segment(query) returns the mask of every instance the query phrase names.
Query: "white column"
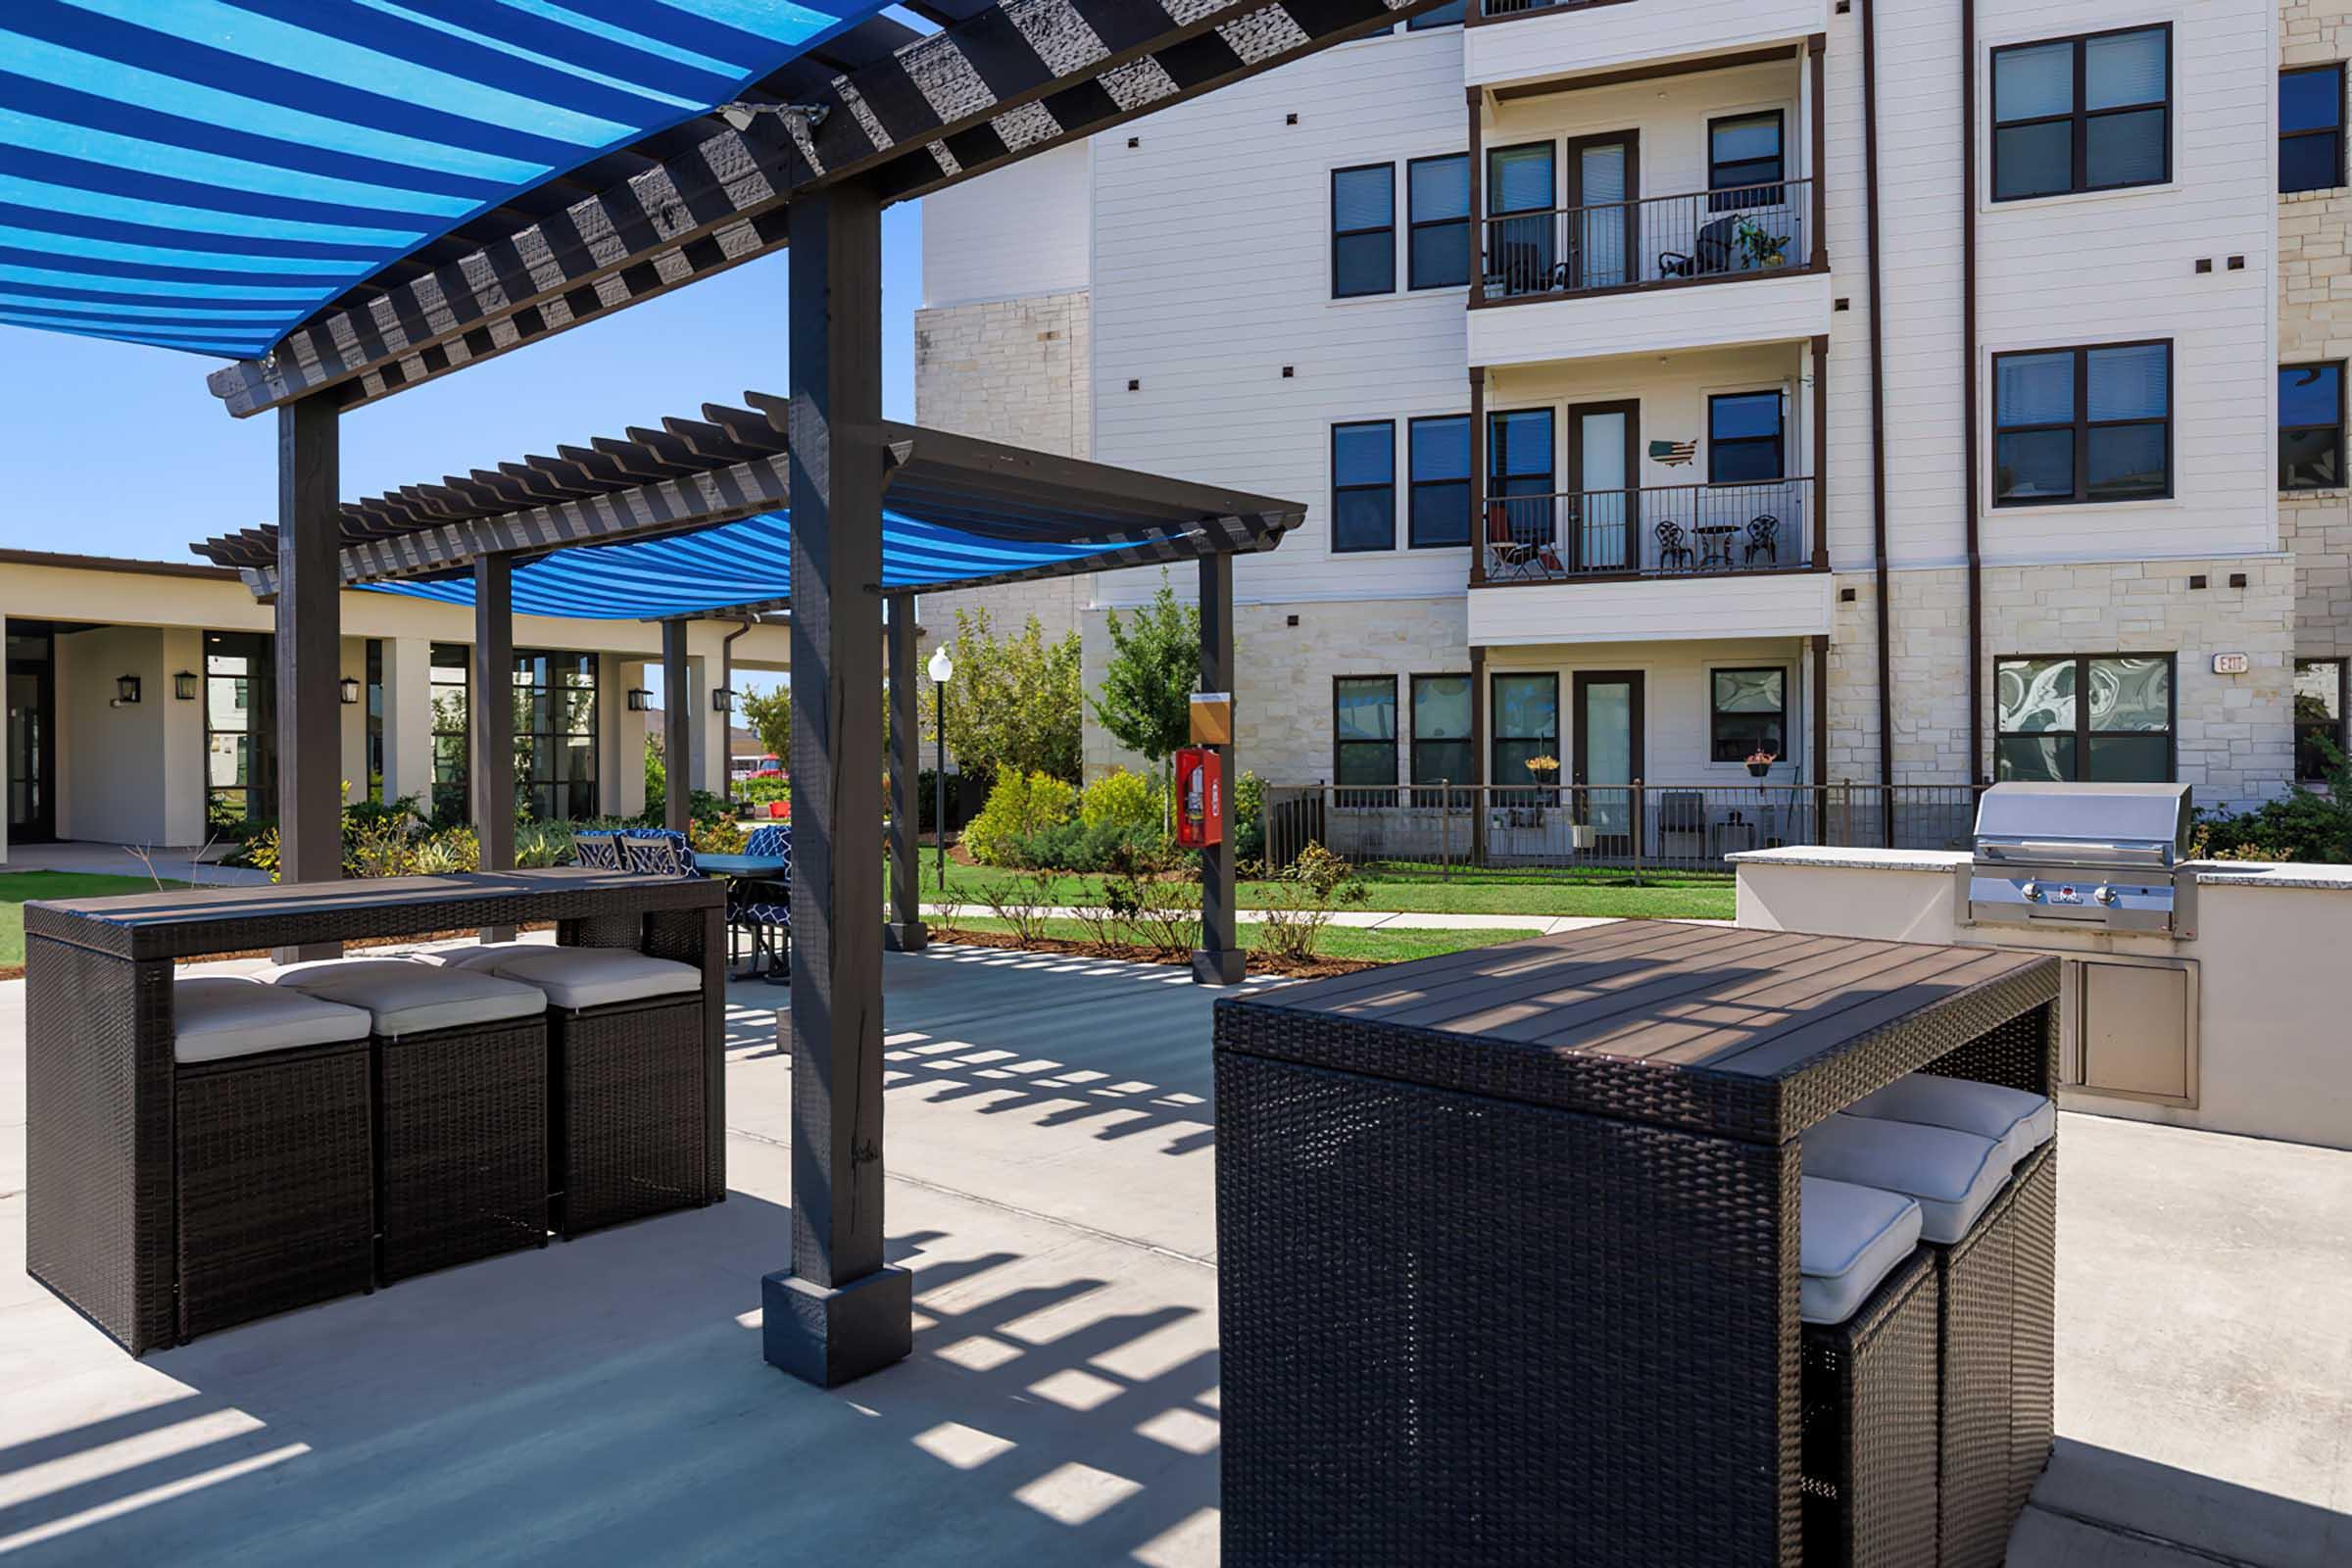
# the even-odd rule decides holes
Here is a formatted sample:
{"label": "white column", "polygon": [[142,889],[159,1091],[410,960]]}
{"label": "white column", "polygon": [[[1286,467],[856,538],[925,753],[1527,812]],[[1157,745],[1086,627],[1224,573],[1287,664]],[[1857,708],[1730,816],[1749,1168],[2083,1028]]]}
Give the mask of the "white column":
{"label": "white column", "polygon": [[644,811],[644,754],[648,712],[630,710],[626,696],[631,689],[648,689],[645,662],[627,656],[609,654],[600,657],[600,722],[601,726],[599,799],[603,814],[632,816]]}
{"label": "white column", "polygon": [[387,800],[415,795],[419,808],[429,815],[432,808],[433,749],[430,693],[430,640],[418,636],[383,639],[384,684],[385,787]]}
{"label": "white column", "polygon": [[338,680],[351,679],[361,682],[362,702],[344,705],[338,689],[339,741],[342,763],[339,775],[345,804],[368,799],[368,776],[366,747],[366,638],[345,636],[340,641],[340,666]]}
{"label": "white column", "polygon": [[[207,784],[204,731],[205,690],[201,629],[176,627],[164,629],[163,677],[156,699],[164,705],[164,743],[161,760],[164,797],[164,841],[171,846],[200,846],[207,840]],[[182,671],[196,676],[194,699],[182,701],[176,695],[176,678]]]}

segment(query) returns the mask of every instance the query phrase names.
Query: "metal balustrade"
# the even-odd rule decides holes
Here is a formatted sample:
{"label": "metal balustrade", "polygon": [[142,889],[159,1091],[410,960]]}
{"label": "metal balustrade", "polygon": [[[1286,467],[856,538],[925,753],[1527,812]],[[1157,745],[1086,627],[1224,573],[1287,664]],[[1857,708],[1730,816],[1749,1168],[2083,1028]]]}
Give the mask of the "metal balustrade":
{"label": "metal balustrade", "polygon": [[1484,220],[1484,297],[1490,301],[1551,294],[1598,293],[1679,283],[1740,280],[1777,275],[1811,265],[1814,239],[1813,180],[1793,177],[1758,185],[1577,207],[1490,214]]}
{"label": "metal balustrade", "polygon": [[1814,480],[1809,476],[1731,484],[1709,484],[1488,497],[1482,547],[1485,581],[1491,583],[1799,570],[1812,565]]}

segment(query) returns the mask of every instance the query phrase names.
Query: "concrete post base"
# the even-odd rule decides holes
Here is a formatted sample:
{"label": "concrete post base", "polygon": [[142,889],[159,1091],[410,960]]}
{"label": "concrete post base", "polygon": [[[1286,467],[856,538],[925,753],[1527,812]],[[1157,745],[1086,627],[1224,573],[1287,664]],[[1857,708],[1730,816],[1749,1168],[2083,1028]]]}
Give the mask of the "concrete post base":
{"label": "concrete post base", "polygon": [[833,1389],[902,1360],[911,1352],[911,1272],[903,1268],[883,1267],[842,1288],[825,1289],[783,1271],[762,1276],[763,1358],[770,1364],[815,1386]]}
{"label": "concrete post base", "polygon": [[886,951],[906,954],[922,952],[928,946],[928,929],[923,922],[886,923],[884,927],[884,946]]}
{"label": "concrete post base", "polygon": [[1196,950],[1192,956],[1192,970],[1194,981],[1200,985],[1228,986],[1242,984],[1246,971],[1246,954],[1237,950],[1216,951]]}

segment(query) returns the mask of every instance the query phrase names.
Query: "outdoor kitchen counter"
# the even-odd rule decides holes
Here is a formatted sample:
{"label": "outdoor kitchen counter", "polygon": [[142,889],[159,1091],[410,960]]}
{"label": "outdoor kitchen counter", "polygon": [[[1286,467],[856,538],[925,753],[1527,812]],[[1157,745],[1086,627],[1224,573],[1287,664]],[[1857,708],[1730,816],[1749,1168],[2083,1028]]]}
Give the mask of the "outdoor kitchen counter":
{"label": "outdoor kitchen counter", "polygon": [[631,949],[695,964],[704,974],[706,1165],[710,1198],[724,1196],[724,895],[720,884],[698,877],[661,878],[579,866],[506,872],[186,890],[26,905],[27,1270],[134,1352],[172,1343],[177,1260],[175,1228],[173,968],[178,959],[252,950],[554,921],[564,945]]}
{"label": "outdoor kitchen counter", "polygon": [[2047,1094],[2055,1066],[2058,961],[2040,955],[1639,921],[1519,942],[1217,1003],[1215,1035],[1225,1549],[1228,1564],[1315,1560],[1793,1563],[1799,1548],[1799,1138],[1806,1128],[1921,1067]]}

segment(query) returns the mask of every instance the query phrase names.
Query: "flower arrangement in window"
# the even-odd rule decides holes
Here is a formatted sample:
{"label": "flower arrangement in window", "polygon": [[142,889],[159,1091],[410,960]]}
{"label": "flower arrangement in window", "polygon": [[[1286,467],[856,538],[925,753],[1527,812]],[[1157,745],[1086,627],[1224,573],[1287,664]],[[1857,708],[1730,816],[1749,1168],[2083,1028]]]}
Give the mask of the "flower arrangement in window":
{"label": "flower arrangement in window", "polygon": [[1558,759],[1547,755],[1527,758],[1524,764],[1534,782],[1544,785],[1555,782],[1560,766]]}

